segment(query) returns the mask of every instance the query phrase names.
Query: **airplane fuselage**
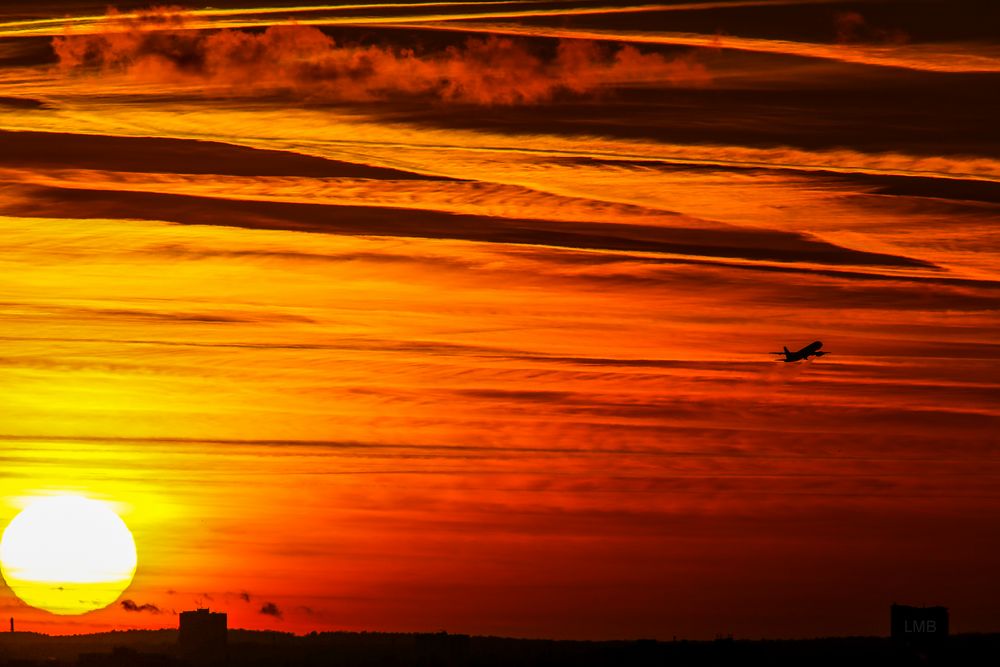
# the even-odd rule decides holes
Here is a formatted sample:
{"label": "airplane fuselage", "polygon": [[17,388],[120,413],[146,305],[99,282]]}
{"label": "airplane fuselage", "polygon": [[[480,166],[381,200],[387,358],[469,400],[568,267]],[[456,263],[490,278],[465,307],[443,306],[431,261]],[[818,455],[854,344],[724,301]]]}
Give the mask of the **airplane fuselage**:
{"label": "airplane fuselage", "polygon": [[815,341],[795,352],[790,351],[786,346],[782,353],[773,353],[776,354],[784,354],[783,362],[787,363],[805,360],[812,356],[819,357],[823,356],[827,354],[820,349],[823,345],[821,341]]}

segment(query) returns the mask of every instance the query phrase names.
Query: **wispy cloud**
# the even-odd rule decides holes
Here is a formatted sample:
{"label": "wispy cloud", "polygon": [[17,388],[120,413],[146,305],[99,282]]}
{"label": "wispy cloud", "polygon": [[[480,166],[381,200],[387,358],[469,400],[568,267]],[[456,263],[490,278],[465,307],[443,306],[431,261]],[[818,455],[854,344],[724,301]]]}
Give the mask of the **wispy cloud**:
{"label": "wispy cloud", "polygon": [[279,619],[283,618],[283,611],[273,602],[265,602],[258,611],[262,615],[271,616]]}
{"label": "wispy cloud", "polygon": [[444,24],[405,24],[411,27],[499,35],[544,37],[566,39],[597,40],[667,46],[685,46],[716,51],[722,49],[826,60],[857,64],[935,72],[968,73],[974,72],[993,73],[1000,72],[1000,48],[990,44],[952,43],[905,43],[900,39],[883,43],[853,41],[845,43],[825,43],[731,35],[687,33],[633,29],[576,28],[572,27],[525,25],[513,23],[455,21]]}
{"label": "wispy cloud", "polygon": [[155,605],[150,603],[139,604],[130,599],[125,599],[120,602],[121,608],[128,612],[145,612],[153,614],[161,614],[161,609]]}
{"label": "wispy cloud", "polygon": [[[553,4],[535,0],[486,0],[470,2],[434,2],[319,4],[304,6],[274,7],[208,8],[193,9],[161,5],[157,11],[184,12],[191,18],[190,27],[197,29],[266,27],[275,23],[274,15],[279,15],[280,20],[293,20],[300,25],[330,25],[375,26],[410,21],[433,23],[454,21],[458,19],[513,19],[539,17],[565,17],[595,15],[636,14],[671,11],[682,12],[708,11],[728,8],[834,4],[837,0],[712,0],[666,4],[656,3],[625,5],[582,5],[570,2]],[[0,22],[0,36],[53,36],[70,29],[79,34],[101,32],[106,25],[106,16],[87,15],[53,18],[29,18]],[[151,11],[139,9],[134,11],[112,11],[114,16],[124,21],[143,20]]]}

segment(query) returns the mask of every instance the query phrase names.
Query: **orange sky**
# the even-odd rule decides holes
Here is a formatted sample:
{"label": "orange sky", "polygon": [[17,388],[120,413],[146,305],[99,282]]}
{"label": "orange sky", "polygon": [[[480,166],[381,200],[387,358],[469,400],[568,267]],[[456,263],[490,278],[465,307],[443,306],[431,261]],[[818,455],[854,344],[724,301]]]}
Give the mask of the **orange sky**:
{"label": "orange sky", "polygon": [[[92,2],[0,3],[0,523],[6,525],[27,497],[71,491],[112,502],[135,533],[139,557],[137,577],[122,597],[159,613],[111,608],[64,618],[26,607],[3,587],[0,608],[24,629],[55,633],[176,625],[177,612],[202,604],[230,613],[230,626],[288,630],[409,630],[568,638],[781,637],[885,633],[889,603],[945,604],[956,632],[997,630],[998,475],[1000,141],[995,130],[1000,53],[971,2],[691,2],[406,3],[288,8],[218,1],[219,9],[106,17]],[[822,339],[831,356],[804,364],[776,364],[767,352]]]}

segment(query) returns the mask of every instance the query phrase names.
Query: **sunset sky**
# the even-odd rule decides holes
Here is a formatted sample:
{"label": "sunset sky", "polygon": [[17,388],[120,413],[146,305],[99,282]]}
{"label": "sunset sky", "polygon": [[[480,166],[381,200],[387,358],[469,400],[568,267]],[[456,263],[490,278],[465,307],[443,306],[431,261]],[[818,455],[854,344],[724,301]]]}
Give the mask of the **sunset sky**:
{"label": "sunset sky", "polygon": [[[946,605],[957,633],[1000,629],[1000,3],[957,0],[512,1],[309,4],[292,0],[215,0],[150,9],[147,2],[0,1],[0,527],[38,496],[76,494],[110,503],[133,532],[139,559],[135,579],[117,602],[102,610],[67,617],[28,607],[3,585],[0,618],[14,616],[20,629],[56,634],[177,626],[177,612],[202,606],[230,613],[230,627],[285,630],[438,631],[550,638],[795,637],[887,634],[890,603]],[[768,353],[819,339],[829,357],[785,365]]]}

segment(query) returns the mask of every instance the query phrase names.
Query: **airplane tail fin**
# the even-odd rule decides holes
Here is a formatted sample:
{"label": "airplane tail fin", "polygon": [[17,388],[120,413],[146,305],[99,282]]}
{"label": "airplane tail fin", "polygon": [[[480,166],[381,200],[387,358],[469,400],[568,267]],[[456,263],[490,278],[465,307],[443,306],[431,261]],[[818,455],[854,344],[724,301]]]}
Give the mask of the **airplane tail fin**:
{"label": "airplane tail fin", "polygon": [[784,353],[787,355],[791,354],[789,348],[788,350],[787,346],[783,346]]}

